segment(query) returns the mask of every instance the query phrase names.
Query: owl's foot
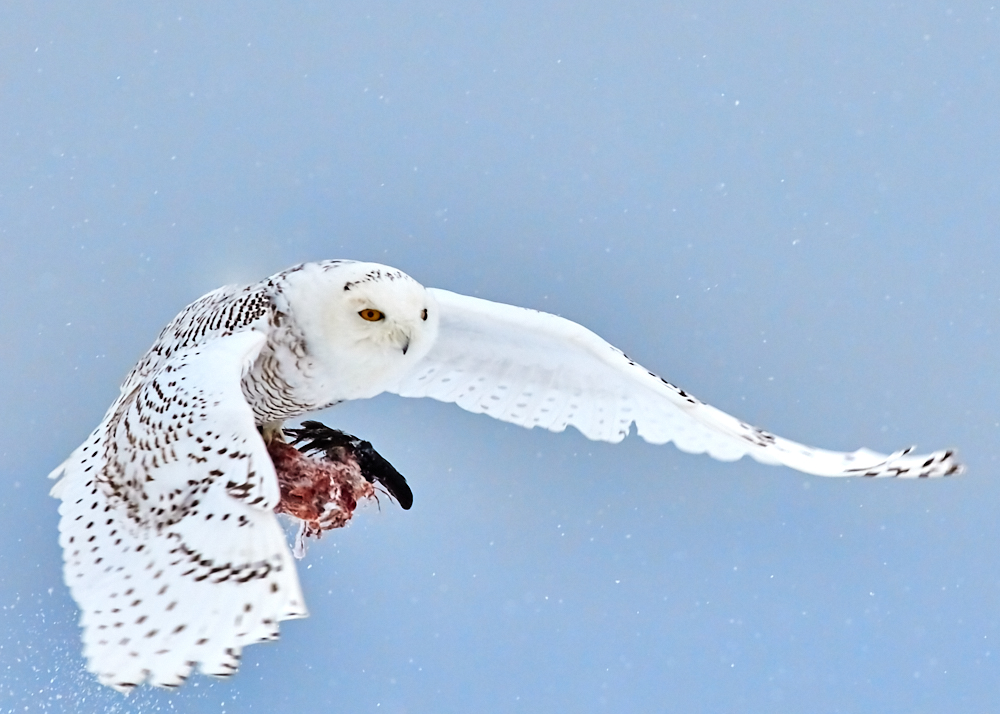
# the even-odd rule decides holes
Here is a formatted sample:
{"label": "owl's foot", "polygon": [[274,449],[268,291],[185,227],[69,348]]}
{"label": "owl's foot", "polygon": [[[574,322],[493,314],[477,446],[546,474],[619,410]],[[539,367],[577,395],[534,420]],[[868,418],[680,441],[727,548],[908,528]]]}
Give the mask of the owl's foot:
{"label": "owl's foot", "polygon": [[258,428],[265,443],[269,445],[274,440],[281,442],[285,442],[282,426],[283,422],[279,420],[266,423]]}

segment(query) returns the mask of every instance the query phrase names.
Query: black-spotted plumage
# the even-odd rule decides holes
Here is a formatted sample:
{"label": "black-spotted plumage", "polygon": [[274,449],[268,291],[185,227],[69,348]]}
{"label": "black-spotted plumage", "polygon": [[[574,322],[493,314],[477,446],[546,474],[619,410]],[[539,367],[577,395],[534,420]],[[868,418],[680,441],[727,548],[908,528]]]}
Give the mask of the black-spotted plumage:
{"label": "black-spotted plumage", "polygon": [[161,686],[177,686],[198,662],[204,672],[223,676],[236,670],[243,645],[277,637],[279,620],[306,616],[305,605],[283,532],[273,512],[279,498],[273,468],[240,387],[243,367],[251,364],[265,341],[262,334],[246,330],[223,340],[175,349],[149,377],[125,393],[87,443],[61,467],[63,477],[52,492],[62,499],[61,544],[64,548],[66,581],[81,607],[85,657],[102,682],[123,691],[147,679]]}
{"label": "black-spotted plumage", "polygon": [[[347,282],[354,283],[352,300],[369,300],[385,280],[419,295],[424,289],[398,270],[341,261],[298,265],[253,285],[222,287],[193,302],[172,320],[124,380],[119,396],[90,438],[50,475],[60,479],[51,492],[61,500],[60,540],[64,553],[66,581],[81,610],[84,650],[89,667],[103,683],[124,691],[142,682],[175,687],[198,665],[203,672],[221,676],[235,672],[244,645],[277,637],[279,621],[307,615],[293,560],[275,512],[281,497],[273,463],[261,434],[277,434],[282,421],[371,391],[366,369],[361,378],[351,373],[351,359],[341,366],[322,349],[331,335],[309,335],[324,318],[322,293],[340,293]],[[382,469],[399,498],[413,500],[401,476],[395,481]],[[369,454],[359,440],[356,455],[369,469]],[[377,343],[368,362],[377,365],[383,346]],[[351,322],[332,335],[350,339]],[[420,321],[421,302],[413,319]]]}
{"label": "black-spotted plumage", "polygon": [[[306,615],[293,560],[273,510],[283,502],[275,467],[264,441],[281,433],[283,421],[344,401],[390,392],[409,397],[428,396],[517,425],[560,431],[572,425],[590,439],[618,442],[635,426],[642,438],[730,461],[744,456],[822,476],[935,477],[960,473],[963,468],[951,450],[920,456],[907,449],[887,456],[863,448],[847,454],[801,445],[747,424],[704,403],[640,365],[584,327],[557,316],[424,287],[394,268],[348,260],[297,265],[251,286],[220,288],[189,305],[168,325],[123,382],[120,395],[91,436],[51,476],[60,479],[51,492],[62,500],[60,530],[66,581],[80,608],[87,667],[108,685],[125,690],[143,681],[174,687],[198,664],[203,672],[222,675],[235,671],[244,645],[278,636],[278,621]],[[350,448],[349,469],[381,483],[406,508],[413,500],[405,480],[363,440],[319,433],[307,424],[301,434],[308,448]]]}

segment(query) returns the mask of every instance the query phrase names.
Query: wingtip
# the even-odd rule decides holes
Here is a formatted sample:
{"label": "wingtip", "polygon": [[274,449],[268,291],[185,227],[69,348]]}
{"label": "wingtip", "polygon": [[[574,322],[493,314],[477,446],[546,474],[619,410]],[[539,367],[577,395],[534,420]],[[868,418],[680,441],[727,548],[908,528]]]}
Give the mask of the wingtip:
{"label": "wingtip", "polygon": [[866,470],[859,468],[858,475],[873,477],[887,476],[892,477],[925,479],[957,476],[962,474],[966,471],[966,467],[959,459],[955,450],[944,450],[925,455],[913,454],[914,446],[892,454],[883,462]]}
{"label": "wingtip", "polygon": [[950,477],[963,475],[967,471],[967,467],[959,458],[957,454],[954,450],[948,450],[941,452],[941,459],[937,467],[943,470],[942,476]]}
{"label": "wingtip", "polygon": [[[966,465],[960,461],[955,450],[950,449],[934,452],[925,456],[915,455],[908,458],[920,461],[913,468],[914,473],[906,474],[920,478],[932,478],[958,476],[966,472]],[[904,452],[907,455],[913,451],[914,446]]]}

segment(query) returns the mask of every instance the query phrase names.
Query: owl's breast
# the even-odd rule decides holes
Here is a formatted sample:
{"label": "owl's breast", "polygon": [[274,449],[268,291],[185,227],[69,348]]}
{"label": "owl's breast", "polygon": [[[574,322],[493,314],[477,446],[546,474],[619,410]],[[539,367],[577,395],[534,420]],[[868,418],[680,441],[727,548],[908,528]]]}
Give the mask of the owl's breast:
{"label": "owl's breast", "polygon": [[335,404],[342,400],[316,365],[305,344],[293,331],[279,329],[272,333],[257,359],[242,381],[243,393],[254,414],[258,425],[297,417]]}

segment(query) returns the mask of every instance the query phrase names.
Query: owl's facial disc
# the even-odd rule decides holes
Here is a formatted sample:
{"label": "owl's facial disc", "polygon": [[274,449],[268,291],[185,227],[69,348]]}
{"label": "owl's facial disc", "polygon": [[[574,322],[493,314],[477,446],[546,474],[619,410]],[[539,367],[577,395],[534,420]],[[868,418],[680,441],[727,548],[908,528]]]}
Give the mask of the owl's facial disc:
{"label": "owl's facial disc", "polygon": [[292,275],[287,293],[316,369],[315,384],[323,383],[322,392],[332,400],[364,398],[380,393],[427,354],[436,340],[439,322],[437,305],[432,294],[411,278],[398,270],[375,264],[344,262],[325,269],[304,269]]}

